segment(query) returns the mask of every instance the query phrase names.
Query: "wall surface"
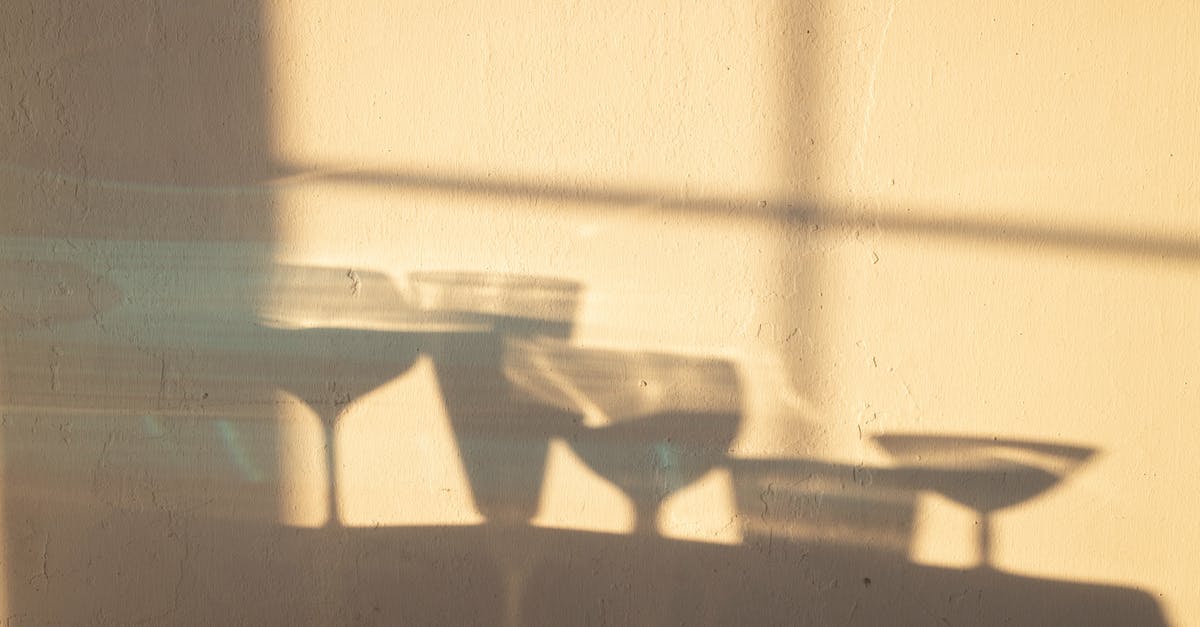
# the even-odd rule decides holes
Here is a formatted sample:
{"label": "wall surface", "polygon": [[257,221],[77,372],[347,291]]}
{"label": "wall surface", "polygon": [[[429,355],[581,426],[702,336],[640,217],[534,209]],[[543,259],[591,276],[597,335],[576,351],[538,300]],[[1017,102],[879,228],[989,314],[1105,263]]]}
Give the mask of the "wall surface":
{"label": "wall surface", "polygon": [[0,7],[0,555],[4,625],[83,624],[925,624],[1185,625],[1200,621],[1192,487],[1200,478],[1191,425],[1200,407],[1200,202],[1195,63],[1199,10],[1188,3],[815,1],[690,3],[358,2],[45,3],[25,0]]}

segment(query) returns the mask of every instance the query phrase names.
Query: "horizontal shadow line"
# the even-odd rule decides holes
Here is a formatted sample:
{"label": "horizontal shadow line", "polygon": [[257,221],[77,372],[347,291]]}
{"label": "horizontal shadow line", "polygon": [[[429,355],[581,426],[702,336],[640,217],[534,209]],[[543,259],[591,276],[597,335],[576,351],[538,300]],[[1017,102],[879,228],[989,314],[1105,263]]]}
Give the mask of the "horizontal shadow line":
{"label": "horizontal shadow line", "polygon": [[934,216],[932,212],[904,206],[889,214],[863,212],[828,206],[822,207],[811,201],[787,197],[686,196],[661,189],[533,182],[526,179],[491,175],[468,176],[409,169],[348,169],[290,166],[291,174],[249,185],[223,186],[167,186],[124,181],[113,181],[32,169],[12,163],[0,163],[0,170],[54,179],[66,184],[84,184],[122,192],[140,192],[170,196],[216,195],[227,201],[233,196],[270,194],[273,190],[324,182],[372,187],[386,190],[405,189],[481,196],[547,200],[567,203],[608,205],[613,212],[657,211],[687,213],[711,213],[723,219],[770,222],[821,227],[848,231],[874,229],[889,235],[938,238],[1020,248],[1072,250],[1093,254],[1190,262],[1200,261],[1200,237],[1152,235],[1083,227],[1048,226],[1036,223]]}
{"label": "horizontal shadow line", "polygon": [[718,213],[731,218],[773,220],[847,230],[876,229],[888,234],[978,241],[990,244],[1036,248],[1053,248],[1122,256],[1158,258],[1200,262],[1200,238],[1137,234],[1090,228],[1065,228],[1028,223],[968,218],[943,218],[923,216],[905,216],[818,208],[812,202],[783,197],[763,199],[739,197],[702,196],[696,197],[667,193],[663,190],[536,183],[520,179],[491,176],[464,177],[406,170],[317,170],[312,179],[384,188],[400,187],[486,196],[500,196],[611,205],[618,209],[634,210],[651,205],[655,210]]}

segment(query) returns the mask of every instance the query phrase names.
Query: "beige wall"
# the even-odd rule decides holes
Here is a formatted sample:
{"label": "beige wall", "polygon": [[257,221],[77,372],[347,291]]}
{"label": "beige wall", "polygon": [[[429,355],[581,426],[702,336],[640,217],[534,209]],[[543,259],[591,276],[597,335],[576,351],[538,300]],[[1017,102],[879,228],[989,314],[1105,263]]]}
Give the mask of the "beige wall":
{"label": "beige wall", "polygon": [[[838,522],[838,499],[946,468],[978,468],[974,452],[1050,471],[1053,488],[994,515],[989,565],[1013,576],[1141,589],[1175,625],[1198,621],[1192,487],[1200,477],[1189,426],[1200,403],[1200,329],[1191,324],[1200,306],[1200,218],[1197,214],[1194,49],[1196,10],[1189,4],[826,2],[820,3],[613,3],[552,6],[526,2],[416,4],[280,2],[256,12],[258,32],[222,39],[232,25],[183,12],[158,21],[131,8],[133,43],[78,24],[65,41],[40,41],[57,31],[12,16],[3,44],[22,50],[8,66],[3,132],[13,139],[3,165],[8,261],[73,262],[117,283],[128,304],[169,302],[188,292],[248,315],[316,316],[269,289],[287,268],[322,268],[333,309],[381,294],[411,295],[410,274],[433,269],[568,277],[585,286],[574,346],[638,356],[664,354],[736,365],[739,428],[725,464],[666,501],[655,523],[661,535],[697,543],[749,547],[759,535],[899,552],[907,565],[971,569],[983,559],[973,537],[981,517],[930,487],[916,491],[905,535]],[[335,438],[339,515],[348,528],[480,525],[431,362],[425,357],[344,407]],[[148,496],[110,494],[101,480],[63,480],[82,495],[132,511],[149,502],[181,517],[247,518],[309,530],[329,524],[321,422],[299,393],[232,388],[224,412],[264,419],[245,399],[273,397],[263,463],[275,465],[250,508],[228,492],[243,490],[215,469],[191,483],[162,480],[136,463]],[[634,532],[635,503],[558,440],[552,444],[536,527],[622,534]],[[113,335],[80,315],[41,325],[53,356]],[[54,522],[9,513],[8,543],[32,569]],[[9,569],[10,607],[67,620],[90,614],[45,609],[41,578]],[[887,455],[875,436],[963,436],[955,448],[904,459]],[[168,410],[136,410],[169,422],[215,466],[201,418],[216,410]],[[763,462],[801,464],[788,483],[745,484],[737,473]],[[1085,461],[1003,446],[1016,439],[1095,450]],[[12,364],[36,334],[9,322],[8,379],[19,383],[24,370]],[[226,278],[261,274],[266,296],[234,299]],[[170,24],[185,33],[192,19],[204,34],[162,61]],[[191,327],[151,326],[145,335],[116,336],[142,349]],[[59,555],[60,584],[80,587],[94,572]],[[191,84],[173,73],[232,66],[232,86],[211,69]],[[168,360],[131,367],[161,384]],[[98,456],[113,426],[84,430]],[[891,520],[878,500],[853,519]],[[812,484],[825,466],[841,469],[841,483]],[[859,607],[846,582],[828,598]],[[27,319],[45,297],[21,290]],[[342,313],[339,322],[369,328],[379,320]],[[164,259],[183,260],[181,275],[157,272]],[[143,443],[130,435],[128,457],[148,456]],[[341,583],[316,583],[316,590],[335,597]],[[53,403],[47,420],[74,423]],[[120,108],[125,97],[142,104],[145,113]],[[188,361],[182,361],[178,388],[188,388]],[[105,226],[105,210],[127,227]]]}

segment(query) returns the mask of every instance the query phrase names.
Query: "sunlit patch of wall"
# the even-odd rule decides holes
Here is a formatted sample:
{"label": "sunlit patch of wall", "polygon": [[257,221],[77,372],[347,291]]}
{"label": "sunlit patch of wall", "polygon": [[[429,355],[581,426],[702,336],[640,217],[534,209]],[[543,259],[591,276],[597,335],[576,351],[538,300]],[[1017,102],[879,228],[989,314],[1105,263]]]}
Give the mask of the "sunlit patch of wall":
{"label": "sunlit patch of wall", "polygon": [[465,489],[466,481],[440,399],[429,391],[434,388],[435,375],[428,361],[424,360],[406,374],[362,399],[348,409],[340,425],[336,444],[345,454],[346,463],[337,469],[334,480],[345,487],[339,509],[346,524],[352,526],[397,525],[476,524],[483,522]]}
{"label": "sunlit patch of wall", "polygon": [[[1166,530],[1187,528],[1195,515],[1194,501],[1175,489],[1200,479],[1187,430],[1198,408],[1195,313],[1200,296],[1195,279],[1198,258],[1195,103],[1200,87],[1190,72],[1197,24],[1194,5],[1178,1],[1136,7],[1112,3],[976,3],[951,7],[937,3],[867,2],[832,4],[827,15],[842,37],[825,48],[821,62],[830,68],[818,105],[825,110],[823,210],[812,221],[828,234],[819,256],[824,268],[823,357],[817,362],[828,388],[818,398],[825,451],[849,463],[896,464],[871,438],[890,432],[942,432],[1078,443],[1100,451],[1055,490],[997,515],[993,560],[1005,569],[1090,581],[1138,584],[1163,594],[1174,617],[1185,621],[1200,609],[1178,582],[1194,580],[1193,538]],[[977,524],[980,516],[930,494],[922,502],[910,555],[921,562],[968,565],[976,559],[969,541],[945,543],[935,531]]]}
{"label": "sunlit patch of wall", "polygon": [[371,614],[490,624],[594,610],[630,623],[913,622],[1004,621],[1025,610],[1157,625],[1160,600],[1181,624],[1195,617],[1191,486],[1200,476],[1189,429],[1198,403],[1196,145],[1190,66],[1196,9],[1179,1],[1132,7],[990,1],[951,7],[894,0],[744,3],[453,3],[437,7],[306,2],[41,3],[0,4],[0,356],[5,610],[39,623],[228,623],[343,624]]}
{"label": "sunlit patch of wall", "polygon": [[[482,9],[466,2],[436,9],[373,4],[348,13],[306,2],[277,8],[273,120],[277,152],[295,173],[280,185],[280,256],[290,261],[377,271],[394,278],[403,293],[414,270],[462,270],[570,278],[584,285],[573,340],[580,344],[631,351],[666,350],[733,360],[756,374],[743,377],[747,405],[763,406],[757,373],[774,367],[754,339],[770,332],[770,288],[776,277],[772,225],[761,220],[765,199],[777,192],[774,52],[769,42],[781,19],[772,7],[725,3],[705,8],[637,3],[571,8],[509,2]],[[613,531],[629,528],[628,504],[563,449],[554,448],[538,525]],[[361,413],[339,426],[338,448],[347,450],[347,477],[365,475],[380,452],[363,448],[390,426],[380,417],[400,405],[428,409],[428,380],[380,392],[390,401],[362,399]],[[696,496],[680,493],[659,523],[677,535],[729,540],[733,507],[698,509]],[[381,496],[421,464],[401,460],[380,485],[380,499],[355,501],[353,519],[401,522],[405,515]],[[436,440],[445,416],[424,409],[410,427]],[[729,502],[728,478],[716,472],[694,488]],[[746,411],[739,445],[764,441],[757,413]],[[593,494],[608,506],[577,509],[572,492]],[[462,478],[449,473],[445,488],[464,493]],[[446,510],[442,522],[469,520]],[[441,498],[427,485],[426,501]]]}

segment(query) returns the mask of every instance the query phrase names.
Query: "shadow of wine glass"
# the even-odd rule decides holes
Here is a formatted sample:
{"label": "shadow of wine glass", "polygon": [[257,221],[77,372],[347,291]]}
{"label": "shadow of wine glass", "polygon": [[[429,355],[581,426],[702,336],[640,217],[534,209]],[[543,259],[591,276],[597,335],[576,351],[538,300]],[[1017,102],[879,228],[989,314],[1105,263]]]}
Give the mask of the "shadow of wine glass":
{"label": "shadow of wine glass", "polygon": [[992,516],[997,512],[1030,500],[1053,488],[1097,452],[1091,448],[1026,440],[926,434],[895,434],[875,436],[874,441],[892,456],[907,465],[880,474],[888,484],[933,491],[980,513],[976,542],[980,568],[992,568]]}
{"label": "shadow of wine glass", "polygon": [[776,537],[813,545],[869,548],[902,557],[909,555],[916,525],[918,496],[923,492],[935,492],[981,513],[975,541],[980,568],[991,568],[991,516],[998,511],[1016,506],[1051,490],[1096,452],[1091,448],[1035,441],[925,434],[879,435],[874,440],[901,463],[895,467],[864,466],[801,458],[783,459],[731,459],[729,463],[746,536],[770,543]]}
{"label": "shadow of wine glass", "polygon": [[[319,417],[324,436],[327,492],[327,525],[339,525],[335,425],[352,402],[410,369],[430,334],[490,329],[415,309],[384,273],[340,268],[262,263],[254,256],[217,248],[153,246],[131,250],[115,245],[86,247],[70,259],[0,259],[0,347],[6,362],[5,404],[39,415],[103,412],[116,424],[133,426],[166,415],[186,417],[197,440],[188,440],[189,453],[214,456],[213,465],[231,461],[260,475],[275,467],[276,392],[283,389],[304,403]],[[86,270],[100,259],[111,261],[104,276]],[[228,450],[208,452],[202,439],[210,437]],[[150,463],[151,451],[142,451],[148,460],[131,460],[130,471]],[[264,493],[270,489],[260,485],[261,509],[273,510]]]}
{"label": "shadow of wine glass", "polygon": [[518,389],[505,375],[505,344],[523,338],[553,337],[565,340],[572,335],[583,286],[567,279],[479,272],[433,271],[414,273],[409,276],[413,301],[420,310],[441,315],[464,316],[488,326],[487,333],[447,333],[431,338],[425,347],[432,359],[440,391],[477,510],[487,519],[486,533],[497,538],[491,544],[504,574],[504,625],[523,625],[521,600],[537,551],[514,546],[499,539],[507,530],[526,527],[538,511],[550,441],[567,435],[579,418],[572,410],[541,403]]}
{"label": "shadow of wine glass", "polygon": [[505,355],[505,375],[531,397],[582,417],[567,442],[588,466],[622,490],[632,501],[636,511],[635,532],[652,535],[657,533],[657,516],[663,502],[725,461],[728,448],[737,433],[741,422],[739,377],[732,362],[711,358],[659,353],[577,347],[563,342],[545,338],[532,341],[509,341]]}
{"label": "shadow of wine glass", "polygon": [[570,338],[583,287],[574,281],[547,277],[455,271],[413,273],[409,276],[412,298],[418,309],[431,314],[465,317],[487,327],[485,333],[445,333],[429,339],[425,346],[434,364],[440,390],[477,509],[493,524],[525,524],[537,514],[550,440],[568,433],[579,418],[569,410],[540,403],[518,390],[504,375],[505,343],[518,338],[553,337]]}

